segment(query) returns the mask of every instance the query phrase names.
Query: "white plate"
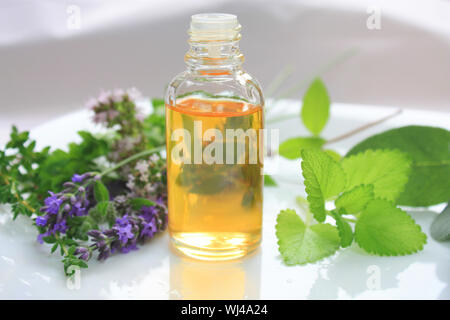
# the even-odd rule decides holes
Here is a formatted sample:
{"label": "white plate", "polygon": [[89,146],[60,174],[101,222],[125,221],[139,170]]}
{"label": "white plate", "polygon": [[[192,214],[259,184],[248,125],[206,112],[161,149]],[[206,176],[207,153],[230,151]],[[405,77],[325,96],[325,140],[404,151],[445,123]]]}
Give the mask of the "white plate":
{"label": "white plate", "polygon": [[[368,255],[355,244],[316,264],[288,267],[283,264],[278,253],[274,228],[276,216],[280,209],[295,207],[294,197],[304,192],[300,175],[299,161],[290,161],[279,159],[280,172],[274,175],[280,186],[265,189],[263,242],[261,247],[254,255],[238,261],[222,263],[201,262],[181,257],[170,251],[167,232],[133,252],[126,255],[116,255],[102,263],[92,260],[88,269],[81,272],[79,288],[66,282],[59,255],[49,255],[49,246],[36,243],[37,233],[27,218],[19,217],[14,223],[7,207],[0,208],[0,298],[11,299],[65,299],[100,298],[175,299],[184,298],[229,299],[446,299],[450,299],[450,243],[437,243],[428,236],[428,243],[423,251],[415,255],[400,257],[380,257]],[[86,110],[59,118],[33,130],[31,135],[43,146],[64,147],[66,143],[77,139],[76,131],[82,129],[99,130],[90,123]],[[342,104],[334,104],[329,122],[324,132],[324,137],[331,138],[392,112],[396,109]],[[450,114],[408,110],[399,116],[330,147],[343,153],[356,143],[370,135],[391,128],[411,124],[439,126],[449,129]],[[442,205],[431,209],[409,211],[427,234],[431,222]],[[289,136],[307,134],[298,118],[276,124],[281,128],[281,140]],[[298,113],[298,103],[285,101],[275,107],[277,114]]]}

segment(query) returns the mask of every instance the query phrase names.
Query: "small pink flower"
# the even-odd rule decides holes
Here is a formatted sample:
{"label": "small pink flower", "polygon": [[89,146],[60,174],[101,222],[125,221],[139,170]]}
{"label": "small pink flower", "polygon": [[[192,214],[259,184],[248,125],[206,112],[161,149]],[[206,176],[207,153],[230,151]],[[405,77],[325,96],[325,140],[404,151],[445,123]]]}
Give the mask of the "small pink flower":
{"label": "small pink flower", "polygon": [[85,107],[89,109],[93,109],[92,110],[96,108],[98,104],[98,102],[95,98],[91,98],[86,102]]}
{"label": "small pink flower", "polygon": [[131,87],[133,88],[128,89],[126,93],[128,94],[130,100],[134,101],[140,98],[141,98],[142,95],[139,90],[138,91],[135,87]]}
{"label": "small pink flower", "polygon": [[114,89],[112,95],[112,100],[115,102],[119,102],[123,100],[125,93],[126,92],[122,89]]}
{"label": "small pink flower", "polygon": [[139,160],[141,161],[138,161],[135,167],[136,170],[140,172],[141,175],[143,175],[147,173],[148,171],[148,162],[144,160]]}
{"label": "small pink flower", "polygon": [[111,94],[112,94],[111,91],[107,91],[101,90],[101,91],[98,97],[98,101],[102,104],[108,104],[110,102]]}
{"label": "small pink flower", "polygon": [[138,121],[143,122],[145,118],[145,116],[142,111],[141,109],[136,107],[136,113],[135,117]]}
{"label": "small pink flower", "polygon": [[119,112],[116,110],[109,110],[108,113],[108,118],[110,122],[112,120],[119,115]]}
{"label": "small pink flower", "polygon": [[107,122],[107,116],[108,116],[107,112],[99,112],[94,115],[93,121],[96,123],[103,123]]}

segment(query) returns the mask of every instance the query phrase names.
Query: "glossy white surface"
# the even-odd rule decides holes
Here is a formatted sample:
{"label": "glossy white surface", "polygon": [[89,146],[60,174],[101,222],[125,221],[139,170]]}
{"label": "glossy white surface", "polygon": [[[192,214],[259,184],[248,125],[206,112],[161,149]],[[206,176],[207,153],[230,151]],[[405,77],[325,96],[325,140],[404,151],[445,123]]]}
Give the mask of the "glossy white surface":
{"label": "glossy white surface", "polygon": [[[178,299],[182,298],[263,299],[450,299],[450,243],[437,243],[429,237],[424,250],[416,255],[400,257],[378,257],[368,255],[355,244],[316,264],[288,267],[283,264],[278,253],[274,228],[276,216],[280,209],[295,207],[294,197],[304,192],[301,178],[299,161],[289,161],[278,158],[280,171],[273,176],[279,183],[279,188],[265,188],[263,242],[261,248],[253,255],[238,261],[222,263],[201,262],[181,257],[171,251],[167,233],[162,234],[136,251],[126,255],[117,255],[102,263],[92,260],[88,269],[81,272],[81,284],[79,289],[71,289],[67,286],[59,256],[49,254],[49,246],[36,243],[37,233],[28,219],[20,217],[13,223],[8,207],[0,207],[0,299],[71,299],[94,298]],[[334,104],[331,119],[324,132],[325,137],[332,138],[370,121],[391,113],[395,109]],[[54,147],[61,147],[76,138],[75,132],[80,129],[94,129],[88,120],[88,112],[78,112],[55,120],[32,131],[41,146],[50,144]],[[450,114],[408,110],[399,116],[330,147],[343,153],[353,145],[367,136],[394,127],[411,124],[419,124],[439,126],[450,129]],[[291,136],[305,134],[305,130],[297,118],[276,124],[281,128],[281,139]],[[430,223],[442,205],[431,209],[409,211],[427,234]],[[281,115],[290,112],[299,113],[295,103],[283,102],[275,108]],[[276,164],[277,159],[266,162],[267,166]]]}

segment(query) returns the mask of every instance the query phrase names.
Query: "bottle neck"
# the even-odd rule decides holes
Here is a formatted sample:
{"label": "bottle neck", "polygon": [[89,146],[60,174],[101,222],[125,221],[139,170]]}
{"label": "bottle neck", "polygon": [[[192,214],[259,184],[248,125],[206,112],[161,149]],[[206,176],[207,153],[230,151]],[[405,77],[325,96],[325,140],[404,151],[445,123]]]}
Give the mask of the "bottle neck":
{"label": "bottle neck", "polygon": [[198,73],[202,75],[209,75],[214,76],[231,74],[239,71],[244,60],[244,56],[239,49],[239,38],[235,40],[196,41],[190,40],[190,49],[185,56],[185,61],[188,66],[189,71],[193,73]]}

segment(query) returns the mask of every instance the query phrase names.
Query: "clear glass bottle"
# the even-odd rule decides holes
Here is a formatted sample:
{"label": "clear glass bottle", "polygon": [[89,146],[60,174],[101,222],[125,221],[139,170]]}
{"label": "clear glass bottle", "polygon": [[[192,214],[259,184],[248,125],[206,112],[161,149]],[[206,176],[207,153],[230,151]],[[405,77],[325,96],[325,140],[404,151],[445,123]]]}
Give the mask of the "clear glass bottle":
{"label": "clear glass bottle", "polygon": [[190,28],[190,49],[185,56],[186,70],[175,77],[168,86],[165,97],[166,117],[169,231],[173,245],[184,254],[201,259],[212,260],[232,259],[243,256],[257,248],[261,240],[263,189],[262,131],[264,124],[264,99],[258,82],[241,68],[244,59],[239,50],[240,31],[241,27],[235,15],[214,13],[210,14],[200,14],[192,16]]}

